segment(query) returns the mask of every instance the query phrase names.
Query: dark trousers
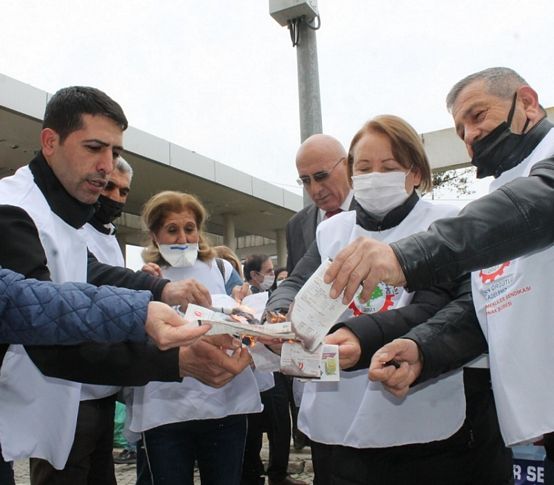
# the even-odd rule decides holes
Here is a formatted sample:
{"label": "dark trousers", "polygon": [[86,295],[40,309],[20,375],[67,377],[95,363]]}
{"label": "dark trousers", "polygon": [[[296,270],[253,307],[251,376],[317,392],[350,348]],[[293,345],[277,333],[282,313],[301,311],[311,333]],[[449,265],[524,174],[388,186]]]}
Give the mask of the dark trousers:
{"label": "dark trousers", "polygon": [[464,376],[466,399],[466,419],[461,429],[448,439],[435,442],[378,449],[358,449],[340,446],[332,447],[332,485],[417,485],[422,484],[445,485],[508,485],[513,483],[513,468],[511,451],[505,447],[500,432],[490,382],[490,375],[487,370],[475,369],[465,369]]}
{"label": "dark trousers", "polygon": [[[153,485],[193,485],[194,464],[197,460],[202,485],[239,485],[240,481],[242,464],[247,427],[245,415],[236,415],[218,419],[211,419],[174,423],[151,429],[143,433],[143,444]],[[144,469],[143,464],[137,461],[137,469]],[[141,455],[137,455],[137,460],[142,459]]]}
{"label": "dark trousers", "polygon": [[4,461],[1,454],[1,446],[0,448],[0,485],[15,485],[13,469],[13,463]]}
{"label": "dark trousers", "polygon": [[64,470],[55,470],[46,460],[31,458],[31,485],[116,485],[112,453],[113,449],[113,432],[115,401],[115,396],[111,396],[104,399],[81,401],[78,414],[75,438]]}
{"label": "dark trousers", "polygon": [[331,485],[332,481],[331,479],[333,462],[333,452],[334,446],[316,442],[310,441],[311,452],[314,475],[313,485]]}
{"label": "dark trousers", "polygon": [[269,445],[269,462],[267,472],[268,477],[273,481],[281,481],[287,476],[287,472],[290,449],[291,435],[291,426],[288,401],[287,380],[283,373],[274,373],[275,387],[261,393],[261,397],[264,408],[262,413],[248,415],[248,428],[241,484],[246,485],[257,485],[265,483],[262,475],[264,471],[260,456],[263,432],[267,430]]}

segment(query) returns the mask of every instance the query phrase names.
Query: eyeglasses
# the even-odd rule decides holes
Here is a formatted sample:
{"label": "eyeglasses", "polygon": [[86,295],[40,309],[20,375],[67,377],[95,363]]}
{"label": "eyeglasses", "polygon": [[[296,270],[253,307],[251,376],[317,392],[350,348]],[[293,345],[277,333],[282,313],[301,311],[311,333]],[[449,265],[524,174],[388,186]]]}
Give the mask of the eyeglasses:
{"label": "eyeglasses", "polygon": [[297,180],[298,185],[303,186],[309,186],[312,180],[318,183],[322,182],[327,179],[335,168],[337,166],[346,158],[343,157],[334,164],[330,170],[326,171],[320,171],[315,173],[311,175],[306,175],[300,176]]}

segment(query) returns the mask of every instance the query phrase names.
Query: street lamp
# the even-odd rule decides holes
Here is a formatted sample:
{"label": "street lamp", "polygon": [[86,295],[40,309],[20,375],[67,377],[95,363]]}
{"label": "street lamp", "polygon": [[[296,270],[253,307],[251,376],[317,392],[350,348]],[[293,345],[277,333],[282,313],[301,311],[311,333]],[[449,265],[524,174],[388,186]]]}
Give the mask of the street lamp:
{"label": "street lamp", "polygon": [[[317,5],[317,0],[269,0],[269,13],[281,26],[288,26],[293,44],[297,49],[297,66],[299,101],[300,129],[301,143],[311,135],[322,132],[322,120],[319,81],[316,35],[315,31],[320,28],[320,20]],[[304,207],[312,203],[304,190]]]}

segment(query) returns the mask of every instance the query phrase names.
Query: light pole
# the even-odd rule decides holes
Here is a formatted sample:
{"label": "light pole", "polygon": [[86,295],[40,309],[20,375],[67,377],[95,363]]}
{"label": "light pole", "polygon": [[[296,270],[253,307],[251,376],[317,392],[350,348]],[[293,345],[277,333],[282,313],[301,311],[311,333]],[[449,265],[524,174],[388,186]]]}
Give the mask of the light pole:
{"label": "light pole", "polygon": [[[319,81],[316,30],[321,26],[317,6],[317,0],[269,0],[270,14],[275,20],[283,26],[288,26],[293,46],[297,48],[297,67],[299,102],[300,134],[301,143],[313,134],[322,133],[322,120]],[[303,197],[304,206],[310,205],[312,202],[304,190]]]}

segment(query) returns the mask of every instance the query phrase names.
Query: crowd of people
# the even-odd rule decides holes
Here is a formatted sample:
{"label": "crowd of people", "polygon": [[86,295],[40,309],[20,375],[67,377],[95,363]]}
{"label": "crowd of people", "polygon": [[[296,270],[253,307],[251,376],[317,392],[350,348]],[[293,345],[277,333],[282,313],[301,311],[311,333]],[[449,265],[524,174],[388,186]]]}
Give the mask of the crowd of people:
{"label": "crowd of people", "polygon": [[[511,445],[543,439],[546,450],[546,483],[553,483],[554,438],[553,387],[548,376],[554,334],[548,326],[548,291],[553,238],[554,132],[536,93],[518,73],[508,68],[489,68],[460,80],[447,95],[447,107],[480,177],[494,176],[490,194],[468,204],[462,211],[421,198],[431,187],[431,169],[421,138],[408,122],[396,115],[376,115],[356,131],[347,150],[330,134],[314,134],[303,142],[295,155],[299,180],[312,202],[286,224],[287,266],[275,269],[269,255],[249,255],[242,263],[228,246],[212,246],[205,233],[208,214],[200,199],[189,193],[162,190],[147,201],[141,214],[147,240],[142,271],[125,270],[114,221],[121,215],[131,188],[133,169],[121,156],[127,120],[121,106],[96,88],[72,87],[59,90],[48,103],[40,136],[41,150],[28,165],[0,181],[0,227],[4,234],[0,256],[0,335],[2,362],[0,385],[0,485],[14,485],[12,460],[30,458],[31,484],[115,485],[113,437],[116,398],[126,405],[126,453],[136,459],[137,485],[192,484],[195,465],[205,485],[260,485],[304,485],[287,473],[291,440],[311,445],[315,485],[499,485],[513,483]],[[332,298],[341,298],[348,307],[324,340],[339,347],[341,381],[301,383],[279,372],[264,372],[254,367],[251,348],[229,335],[205,335],[210,325],[189,326],[173,307],[184,311],[192,303],[211,308],[213,299],[225,295],[237,303],[254,293],[268,296],[266,312],[287,315],[298,291],[326,258],[333,260],[325,276]],[[265,470],[260,457],[263,432],[269,436],[269,463]],[[279,354],[282,344],[269,341],[264,349]]]}

